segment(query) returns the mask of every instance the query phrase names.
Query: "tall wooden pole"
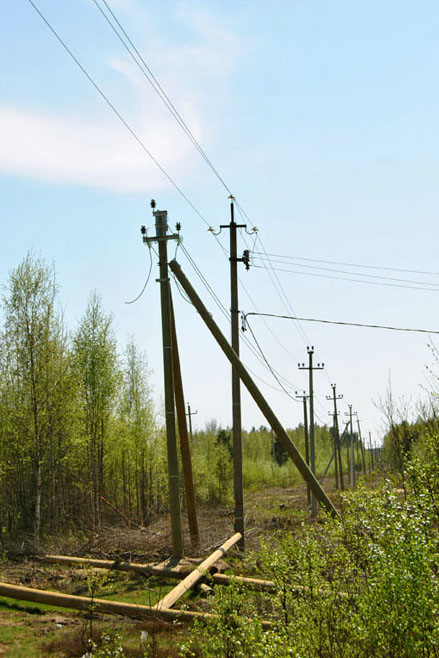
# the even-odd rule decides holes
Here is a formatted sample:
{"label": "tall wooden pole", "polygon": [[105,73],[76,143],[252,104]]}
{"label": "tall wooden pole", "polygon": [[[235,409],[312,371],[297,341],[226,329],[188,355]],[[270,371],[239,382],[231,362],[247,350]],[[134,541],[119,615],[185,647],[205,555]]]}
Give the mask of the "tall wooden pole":
{"label": "tall wooden pole", "polygon": [[[244,549],[244,510],[242,464],[242,444],[240,379],[232,363],[232,427],[233,449],[233,475],[235,508],[234,513],[234,530],[242,535],[238,545],[240,549]],[[220,225],[220,232],[224,229],[229,229],[230,245],[230,253],[229,260],[230,264],[231,326],[231,345],[235,353],[239,356],[239,313],[238,290],[238,276],[237,263],[244,260],[237,257],[237,228],[247,228],[244,224],[236,224],[234,214],[234,197],[230,194],[230,223],[226,225]]]}
{"label": "tall wooden pole", "polygon": [[[307,348],[309,359],[309,363],[307,367],[303,363],[298,365],[300,369],[309,371],[309,412],[310,416],[309,423],[310,453],[311,470],[314,476],[316,472],[315,465],[315,441],[314,406],[313,370],[323,369],[324,364],[317,364],[317,366],[313,366],[313,361],[314,347],[312,346]],[[317,502],[316,498],[313,494],[311,497],[311,503],[312,515],[314,518],[317,514]]]}
{"label": "tall wooden pole", "polygon": [[326,508],[328,512],[337,517],[338,513],[333,504],[308,466],[295,445],[291,440],[284,428],[260,391],[242,362],[236,354],[207,309],[183,272],[178,262],[174,260],[169,263],[171,269],[206,325],[231,364],[235,366],[240,378],[276,435],[281,441],[285,449],[295,464],[302,476],[310,485],[312,491],[322,505]]}
{"label": "tall wooden pole", "polygon": [[[235,514],[234,525],[235,532],[240,534],[239,547],[244,550],[244,513],[243,490],[242,459],[241,410],[240,380],[236,369],[232,364],[232,393],[233,447],[234,481]],[[230,207],[231,212],[230,231],[230,275],[231,297],[231,345],[235,353],[239,356],[239,316],[237,260],[237,225],[234,218],[234,202],[232,197]]]}
{"label": "tall wooden pole", "polygon": [[[304,394],[300,395],[296,393],[296,398],[302,399],[303,405],[304,429],[305,458],[307,466],[310,467],[309,434],[308,418],[307,407],[307,400],[308,396]],[[308,483],[307,485],[307,505],[310,506],[311,502],[311,491]]]}
{"label": "tall wooden pole", "polygon": [[196,506],[190,449],[188,435],[185,409],[185,405],[182,379],[177,336],[171,290],[170,292],[171,329],[172,337],[173,381],[174,385],[175,403],[179,431],[180,451],[185,489],[188,520],[192,549],[195,551],[199,550],[200,542]]}
{"label": "tall wooden pole", "polygon": [[180,497],[180,481],[177,446],[174,399],[174,384],[172,354],[172,337],[170,315],[170,283],[168,273],[167,241],[171,236],[167,236],[167,211],[153,211],[156,223],[156,235],[153,239],[158,241],[159,261],[162,331],[165,402],[168,472],[169,492],[169,502],[171,522],[172,546],[172,558],[178,560],[182,557],[184,552],[181,520]]}
{"label": "tall wooden pole", "polygon": [[338,469],[339,481],[340,487],[343,492],[344,489],[344,482],[342,462],[341,451],[341,447],[338,418],[337,401],[343,398],[343,395],[336,395],[336,384],[331,384],[332,392],[332,396],[326,396],[327,401],[332,399],[334,408],[333,410],[334,428],[334,444],[336,465],[338,461]]}

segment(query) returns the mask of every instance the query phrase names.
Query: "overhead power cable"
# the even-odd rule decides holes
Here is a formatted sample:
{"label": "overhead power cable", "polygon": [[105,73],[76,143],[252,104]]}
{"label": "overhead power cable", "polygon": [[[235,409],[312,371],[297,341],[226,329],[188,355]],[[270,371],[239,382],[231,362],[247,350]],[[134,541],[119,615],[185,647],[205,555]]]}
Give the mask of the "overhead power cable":
{"label": "overhead power cable", "polygon": [[115,23],[109,18],[97,0],[92,0],[106,21],[123,45],[145,78],[149,83],[197,150],[206,163],[228,193],[232,194],[229,188],[208,156],[161,85],[142,55],[133,42],[106,0],[101,0]]}
{"label": "overhead power cable", "polygon": [[[282,268],[273,268],[275,271],[314,277],[347,281],[369,285],[375,285],[407,289],[411,289],[435,292],[439,292],[439,290],[432,287],[408,285],[399,284],[374,281],[369,281],[347,277],[342,277],[301,271]],[[254,267],[262,269],[262,266],[258,265],[254,265]]]}
{"label": "overhead power cable", "polygon": [[[195,272],[205,287],[228,322],[230,322],[230,315],[218,296],[208,282],[185,246],[181,245],[182,250]],[[247,338],[243,335],[243,339],[248,348],[259,361],[267,368],[267,364],[265,358],[261,359],[261,357]],[[297,385],[291,383],[287,380],[270,366],[268,368],[273,375],[273,370],[276,374],[275,379],[279,384],[279,379],[283,379],[287,386],[293,389],[298,389]]]}
{"label": "overhead power cable", "polygon": [[283,386],[281,382],[277,377],[275,373],[267,359],[249,323],[247,321],[247,326],[259,351],[271,373],[287,396],[296,402],[298,402],[298,400],[288,392],[286,388]]}
{"label": "overhead power cable", "polygon": [[272,258],[280,258],[292,260],[298,260],[319,263],[348,266],[349,267],[356,267],[379,270],[383,270],[416,274],[439,276],[439,272],[418,270],[416,269],[409,269],[386,266],[379,266],[367,264],[352,263],[348,262],[327,260],[308,258],[288,255],[272,254],[265,254],[265,252],[259,252],[255,251],[254,255],[267,255]]}
{"label": "overhead power cable", "polygon": [[149,250],[150,262],[149,269],[146,280],[142,289],[138,295],[133,299],[129,301],[126,301],[123,303],[128,304],[132,304],[138,301],[142,296],[146,289],[150,279],[153,264],[151,250]]}
{"label": "overhead power cable", "polygon": [[86,77],[112,111],[124,126],[146,154],[159,169],[165,177],[178,193],[200,218],[206,226],[210,226],[209,222],[164,168],[142,140],[117,109],[95,80],[77,58],[45,16],[32,0],[28,0],[29,3],[71,58]]}
{"label": "overhead power cable", "polygon": [[325,319],[308,318],[267,313],[250,312],[244,315],[244,320],[249,316],[257,316],[270,317],[297,321],[321,323],[327,324],[368,328],[397,331],[406,332],[411,332],[431,334],[439,334],[439,331],[433,330],[414,328],[407,328],[372,324],[325,320]]}
{"label": "overhead power cable", "polygon": [[[360,277],[365,277],[389,281],[393,281],[412,284],[417,284],[423,286],[430,286],[437,287],[439,286],[439,282],[435,282],[404,279],[381,275],[371,274],[360,272],[355,272],[347,270],[343,270],[299,263],[295,263],[295,267],[298,267],[331,272],[347,274]],[[263,256],[256,256],[256,259],[260,259],[263,262],[269,260],[273,263],[286,265],[290,265],[292,264],[284,260],[270,259]]]}

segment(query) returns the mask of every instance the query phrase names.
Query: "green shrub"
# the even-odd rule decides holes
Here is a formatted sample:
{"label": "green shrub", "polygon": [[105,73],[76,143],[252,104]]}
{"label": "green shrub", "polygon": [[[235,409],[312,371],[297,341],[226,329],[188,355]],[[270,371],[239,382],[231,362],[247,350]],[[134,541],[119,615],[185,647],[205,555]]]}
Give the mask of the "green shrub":
{"label": "green shrub", "polygon": [[[217,589],[214,604],[218,618],[197,626],[191,640],[181,651],[184,656],[224,657],[294,656],[298,658],[402,658],[439,656],[439,588],[437,576],[439,568],[437,514],[439,471],[436,440],[430,445],[431,461],[427,464],[415,459],[406,475],[407,495],[403,495],[390,480],[374,491],[361,488],[343,497],[343,515],[341,520],[328,518],[321,524],[303,525],[300,536],[285,532],[269,542],[262,543],[260,551],[251,557],[249,566],[257,570],[262,577],[274,580],[277,587],[276,594],[243,592],[237,585]],[[262,619],[270,620],[272,625],[269,631],[262,629]]]}

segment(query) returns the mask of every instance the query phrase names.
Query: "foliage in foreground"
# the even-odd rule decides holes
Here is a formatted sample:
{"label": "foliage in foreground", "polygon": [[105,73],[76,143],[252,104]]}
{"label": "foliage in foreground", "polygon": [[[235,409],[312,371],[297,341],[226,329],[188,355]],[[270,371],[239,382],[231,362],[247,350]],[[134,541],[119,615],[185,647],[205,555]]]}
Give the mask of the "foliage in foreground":
{"label": "foliage in foreground", "polygon": [[[182,649],[183,656],[223,656],[228,658],[269,656],[368,658],[427,657],[439,655],[439,621],[437,617],[439,598],[438,569],[439,565],[438,542],[439,503],[437,441],[428,438],[430,456],[437,455],[426,464],[413,458],[406,474],[406,495],[395,488],[395,483],[388,481],[374,492],[362,487],[344,498],[343,520],[327,519],[323,525],[303,526],[301,537],[283,533],[276,542],[264,543],[260,552],[251,559],[261,575],[276,582],[277,593],[250,596],[236,585],[216,590],[215,610],[219,617],[206,626],[198,625],[191,639]],[[261,619],[272,620],[270,631],[263,631]]]}

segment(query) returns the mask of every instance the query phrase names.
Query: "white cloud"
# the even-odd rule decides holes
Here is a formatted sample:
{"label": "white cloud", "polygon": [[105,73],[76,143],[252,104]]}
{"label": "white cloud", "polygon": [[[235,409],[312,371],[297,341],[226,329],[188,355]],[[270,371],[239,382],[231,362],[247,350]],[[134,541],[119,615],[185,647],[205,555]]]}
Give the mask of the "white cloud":
{"label": "white cloud", "polygon": [[[0,107],[0,169],[7,172],[60,183],[77,183],[88,186],[111,189],[120,192],[131,192],[144,191],[151,187],[160,188],[169,185],[168,181],[124,128],[116,119],[103,121],[55,116],[40,114],[8,107]],[[170,132],[159,132],[157,123],[149,128],[143,127],[139,132],[141,137],[159,156],[166,169],[172,173],[176,168],[182,168],[187,158],[191,156],[188,146],[173,140],[174,134]]]}

